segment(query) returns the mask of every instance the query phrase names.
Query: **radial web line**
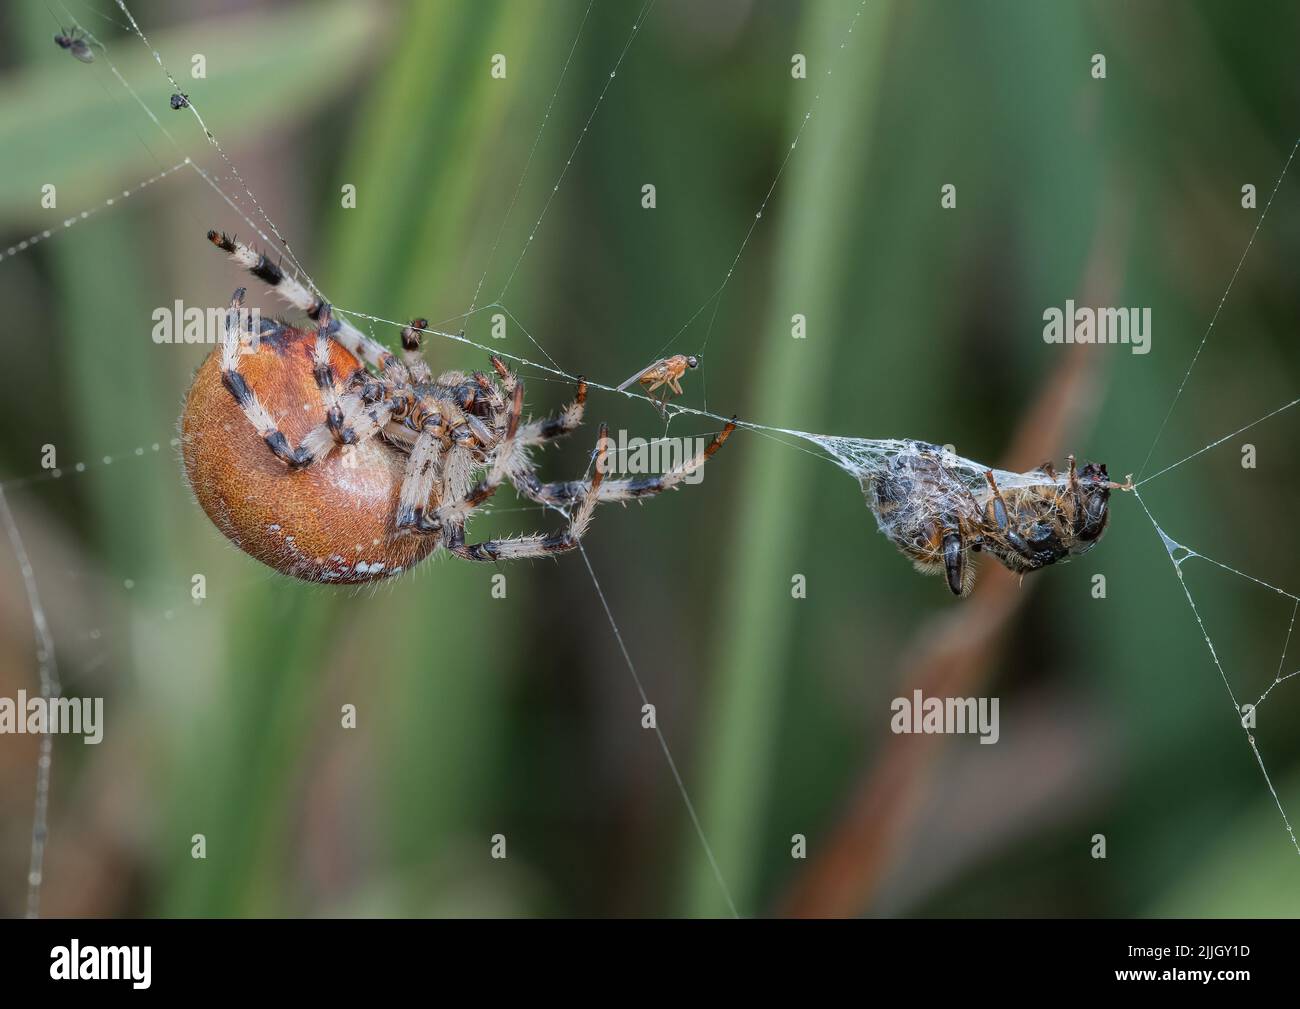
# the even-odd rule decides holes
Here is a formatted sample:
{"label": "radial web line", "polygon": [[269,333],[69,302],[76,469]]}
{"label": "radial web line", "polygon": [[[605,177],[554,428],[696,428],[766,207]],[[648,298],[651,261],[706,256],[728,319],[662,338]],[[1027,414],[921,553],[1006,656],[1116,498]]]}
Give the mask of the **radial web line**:
{"label": "radial web line", "polygon": [[[82,32],[100,51],[101,59],[121,86],[165,137],[182,160],[167,169],[144,139],[135,133],[141,145],[158,166],[159,173],[139,184],[134,189],[122,191],[122,199],[171,174],[181,167],[189,166],[259,237],[268,248],[283,255],[285,251],[231,199],[181,145],[127,80],[110,57],[108,47],[80,23],[64,3],[59,3],[70,23]],[[0,259],[16,254],[44,239],[51,237],[51,232],[47,229],[0,254]],[[98,210],[116,205],[117,197],[110,197],[99,206],[80,214],[80,219],[86,219]],[[130,28],[91,8],[90,12],[130,33]],[[97,82],[112,101],[117,101],[97,77]],[[61,27],[61,23],[50,9],[51,16]],[[67,219],[65,227],[76,220]],[[155,59],[161,60],[155,52]]]}
{"label": "radial web line", "polygon": [[1140,487],[1173,470],[1193,459],[1267,420],[1292,408],[1300,403],[1300,398],[1296,398],[1236,430],[1208,444],[1178,461],[1137,482],[1135,486]]}
{"label": "radial web line", "polygon": [[[736,268],[754,233],[807,127],[812,120],[821,97],[821,91],[817,90],[801,120],[798,128],[767,190],[760,203],[720,284],[688,318],[684,323],[652,357],[658,358],[681,337],[710,304],[714,303],[714,310],[702,348],[706,347],[713,328],[713,324],[722,295],[732,278]],[[846,33],[825,72],[826,77],[832,76],[841,52],[846,48],[848,36],[852,34],[867,4],[867,0],[861,0],[850,22]]]}
{"label": "radial web line", "polygon": [[634,20],[632,27],[621,51],[562,169],[538,217],[530,229],[529,234],[502,288],[496,297],[497,302],[503,299],[531,245],[580,147],[588,132],[603,101],[637,34],[638,30],[653,8],[656,0],[646,0]]}
{"label": "radial web line", "polygon": [[588,4],[560,73],[554,90],[544,112],[541,123],[534,137],[522,171],[488,254],[483,272],[476,286],[466,317],[473,314],[480,294],[509,220],[517,202],[539,146],[541,138],[549,121],[553,108],[596,0],[589,0]]}
{"label": "radial web line", "polygon": [[1275,197],[1300,146],[1300,136],[1294,143],[1246,245],[1232,273],[1226,288],[1217,305],[1207,328],[1180,383],[1173,399],[1154,437],[1137,475],[1140,480],[1180,398],[1213,329],[1246,259],[1260,231]]}
{"label": "radial web line", "polygon": [[[654,730],[690,818],[695,832],[708,860],[713,873],[733,917],[740,917],[729,889],[724,879],[678,768],[656,719]],[[579,542],[579,549],[612,631],[643,703],[650,704],[648,697],[607,599],[584,547]]]}
{"label": "radial web line", "polygon": [[[294,267],[313,292],[323,297],[315,282],[299,262],[290,245],[252,192],[234,164],[204,121],[194,101],[187,101],[186,106],[202,129],[207,140],[220,156],[263,220],[278,240]],[[148,40],[124,0],[116,0],[117,6],[126,16],[135,34],[150,52],[176,93],[181,92],[181,86],[163,62],[161,55]]]}
{"label": "radial web line", "polygon": [[[1137,490],[1133,494],[1143,509],[1169,554],[1185,596],[1231,701],[1235,718],[1242,726],[1243,730],[1297,855],[1300,855],[1300,843],[1265,765],[1253,732],[1243,724],[1242,710],[1198,607],[1183,575],[1182,564],[1189,559],[1204,556],[1171,539],[1160,526]],[[1252,581],[1260,581],[1219,563],[1219,566]],[[1291,598],[1297,598],[1271,586],[1266,586]],[[1185,551],[1182,556],[1176,556],[1179,550]]]}
{"label": "radial web line", "polygon": [[1284,676],[1282,672],[1289,649],[1289,644],[1294,628],[1297,612],[1300,608],[1300,599],[1297,599],[1293,609],[1274,681],[1268,686],[1255,703],[1256,710],[1275,686],[1295,675],[1295,671]]}

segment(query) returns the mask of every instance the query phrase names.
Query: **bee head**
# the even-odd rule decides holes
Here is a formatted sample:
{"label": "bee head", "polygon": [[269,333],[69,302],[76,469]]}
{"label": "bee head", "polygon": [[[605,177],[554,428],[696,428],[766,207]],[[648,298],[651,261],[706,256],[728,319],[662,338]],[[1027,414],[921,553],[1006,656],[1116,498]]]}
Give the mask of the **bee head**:
{"label": "bee head", "polygon": [[1078,509],[1074,522],[1077,545],[1072,553],[1083,553],[1095,545],[1105,531],[1109,517],[1108,506],[1110,491],[1110,482],[1105,464],[1087,463],[1079,473],[1079,488]]}
{"label": "bee head", "polygon": [[694,369],[698,367],[698,361],[697,357],[693,356],[688,356],[686,359],[686,363],[689,368]]}

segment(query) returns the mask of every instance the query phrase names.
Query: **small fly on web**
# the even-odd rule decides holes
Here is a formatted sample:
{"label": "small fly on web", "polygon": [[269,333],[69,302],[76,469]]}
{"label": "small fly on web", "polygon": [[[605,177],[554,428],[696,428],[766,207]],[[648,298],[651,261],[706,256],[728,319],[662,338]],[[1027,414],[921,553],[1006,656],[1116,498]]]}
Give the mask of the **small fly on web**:
{"label": "small fly on web", "polygon": [[662,387],[664,390],[658,398],[650,397],[656,404],[662,417],[666,412],[666,403],[671,395],[683,395],[680,380],[688,369],[695,369],[699,363],[697,357],[679,354],[668,358],[660,358],[629,378],[617,387],[617,391],[624,391],[634,383],[638,383],[646,388],[647,394],[651,394]]}
{"label": "small fly on web", "polygon": [[61,48],[69,52],[76,58],[82,62],[89,63],[94,61],[94,55],[88,44],[84,32],[80,27],[69,30],[61,29],[60,33],[54,36],[55,43]]}

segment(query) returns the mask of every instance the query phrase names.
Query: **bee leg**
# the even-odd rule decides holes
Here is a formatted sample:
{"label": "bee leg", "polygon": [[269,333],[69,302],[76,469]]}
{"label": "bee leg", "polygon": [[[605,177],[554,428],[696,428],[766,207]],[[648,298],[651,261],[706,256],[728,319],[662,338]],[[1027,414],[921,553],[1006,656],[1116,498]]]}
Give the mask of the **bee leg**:
{"label": "bee leg", "polygon": [[683,390],[679,384],[679,380],[675,378],[669,378],[668,383],[675,395],[683,395]]}
{"label": "bee leg", "polygon": [[1038,552],[1032,549],[1026,541],[1019,535],[1013,532],[1006,532],[1005,537],[1010,545],[1023,557],[1029,561],[1034,562],[1037,567]]}
{"label": "bee leg", "polygon": [[1000,532],[1006,533],[1009,525],[1008,515],[1005,502],[1001,495],[992,471],[988,470],[984,475],[993,495],[987,507],[993,523]]}
{"label": "bee leg", "polygon": [[1068,458],[1069,465],[1068,478],[1068,487],[1073,507],[1074,515],[1079,516],[1083,510],[1084,504],[1082,492],[1077,472],[1075,455],[1071,454]]}
{"label": "bee leg", "polygon": [[986,507],[986,517],[1014,550],[1028,561],[1035,561],[1038,555],[1019,534],[1011,529],[1005,502],[1001,495],[992,471],[986,471],[985,476],[993,495]]}
{"label": "bee leg", "polygon": [[942,546],[944,565],[948,585],[953,595],[962,596],[969,590],[966,579],[966,556],[960,533],[954,529],[944,535]]}

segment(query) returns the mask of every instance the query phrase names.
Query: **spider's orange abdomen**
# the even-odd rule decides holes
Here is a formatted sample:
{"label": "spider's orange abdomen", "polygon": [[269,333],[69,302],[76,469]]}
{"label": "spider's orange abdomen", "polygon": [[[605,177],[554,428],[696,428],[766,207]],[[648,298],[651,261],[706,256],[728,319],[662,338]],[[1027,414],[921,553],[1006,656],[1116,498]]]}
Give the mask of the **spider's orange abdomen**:
{"label": "spider's orange abdomen", "polygon": [[[366,582],[397,574],[426,557],[437,546],[437,537],[397,532],[394,522],[407,457],[376,438],[342,451],[335,450],[311,467],[293,471],[271,453],[222,381],[220,347],[201,364],[189,391],[181,421],[181,442],[185,469],[195,497],[214,524],[240,549],[280,572],[306,580],[339,583]],[[313,372],[314,333],[283,325],[275,334],[264,335],[256,352],[240,355],[239,372],[293,445],[325,418]],[[356,358],[343,347],[331,341],[331,365],[342,381],[361,368]]]}

